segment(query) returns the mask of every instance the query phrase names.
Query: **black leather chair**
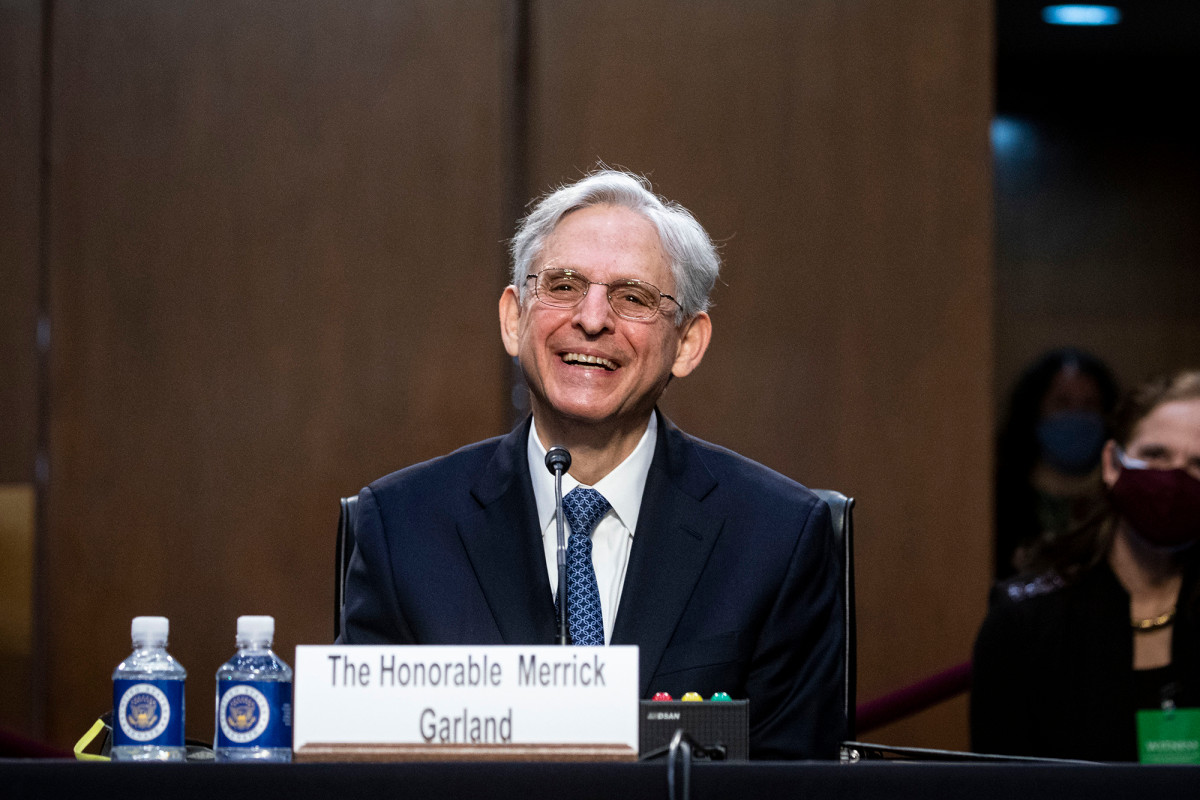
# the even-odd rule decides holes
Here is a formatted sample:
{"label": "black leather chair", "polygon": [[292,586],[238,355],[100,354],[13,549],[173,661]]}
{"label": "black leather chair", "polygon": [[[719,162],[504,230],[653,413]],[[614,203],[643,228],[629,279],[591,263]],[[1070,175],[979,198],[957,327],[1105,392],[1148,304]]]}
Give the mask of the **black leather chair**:
{"label": "black leather chair", "polygon": [[[814,490],[829,507],[831,511],[836,553],[842,578],[843,618],[845,632],[844,657],[845,680],[842,697],[846,724],[845,738],[852,741],[855,737],[856,674],[856,625],[854,591],[852,512],[855,500],[833,490]],[[336,554],[334,626],[335,637],[340,635],[341,614],[345,599],[345,581],[350,559],[354,551],[357,514],[357,496],[342,497],[336,544]]]}
{"label": "black leather chair", "polygon": [[840,561],[839,565],[842,579],[843,617],[845,636],[843,655],[845,678],[843,689],[843,699],[845,726],[845,739],[855,740],[856,680],[856,625],[854,579],[852,512],[855,500],[834,490],[813,490],[830,507],[835,543],[835,551]]}
{"label": "black leather chair", "polygon": [[341,617],[345,601],[345,582],[350,560],[354,550],[357,515],[357,496],[342,497],[340,504],[340,512],[336,542],[335,565],[335,591],[334,628],[335,638],[340,636]]}

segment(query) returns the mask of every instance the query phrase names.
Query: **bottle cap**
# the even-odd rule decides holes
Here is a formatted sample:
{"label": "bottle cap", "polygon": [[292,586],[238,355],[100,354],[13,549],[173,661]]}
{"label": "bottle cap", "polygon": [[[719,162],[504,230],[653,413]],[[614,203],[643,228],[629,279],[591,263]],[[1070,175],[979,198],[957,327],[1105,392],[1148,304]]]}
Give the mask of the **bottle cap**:
{"label": "bottle cap", "polygon": [[269,642],[273,639],[274,629],[274,617],[267,615],[246,615],[238,617],[237,624],[237,636],[238,640],[260,641],[265,640]]}
{"label": "bottle cap", "polygon": [[168,640],[169,626],[168,618],[161,616],[139,616],[132,619],[131,630],[131,636],[134,642],[159,642],[164,643]]}

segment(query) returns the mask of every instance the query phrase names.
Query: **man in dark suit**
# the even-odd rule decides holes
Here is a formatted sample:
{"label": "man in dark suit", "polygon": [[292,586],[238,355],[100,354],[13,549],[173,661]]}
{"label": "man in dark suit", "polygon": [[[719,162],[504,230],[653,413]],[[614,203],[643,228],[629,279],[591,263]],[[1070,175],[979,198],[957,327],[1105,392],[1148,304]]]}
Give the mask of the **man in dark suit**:
{"label": "man in dark suit", "polygon": [[347,643],[485,644],[549,644],[555,640],[557,571],[553,478],[543,465],[547,448],[565,445],[573,457],[563,483],[565,520],[572,533],[568,565],[568,618],[574,643],[637,644],[642,695],[725,692],[750,699],[750,746],[754,758],[834,758],[841,735],[842,624],[828,507],[804,487],[754,462],[678,431],[655,407],[670,379],[685,376],[699,365],[712,334],[707,301],[720,263],[711,240],[687,210],[656,197],[642,179],[603,170],[550,194],[524,220],[513,243],[514,274],[500,301],[501,337],[509,354],[519,358],[529,387],[532,415],[510,433],[381,478],[360,494],[356,546],[347,578],[342,640]]}

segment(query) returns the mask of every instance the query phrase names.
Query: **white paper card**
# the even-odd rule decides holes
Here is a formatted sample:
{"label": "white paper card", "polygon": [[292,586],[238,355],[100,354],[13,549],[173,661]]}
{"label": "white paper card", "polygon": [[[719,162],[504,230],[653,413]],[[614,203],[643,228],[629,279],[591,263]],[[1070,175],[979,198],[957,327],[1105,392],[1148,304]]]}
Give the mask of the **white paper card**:
{"label": "white paper card", "polygon": [[293,742],[297,752],[308,743],[340,744],[619,744],[638,750],[638,651],[636,646],[577,647],[539,646],[406,646],[334,645],[297,647],[295,661]]}

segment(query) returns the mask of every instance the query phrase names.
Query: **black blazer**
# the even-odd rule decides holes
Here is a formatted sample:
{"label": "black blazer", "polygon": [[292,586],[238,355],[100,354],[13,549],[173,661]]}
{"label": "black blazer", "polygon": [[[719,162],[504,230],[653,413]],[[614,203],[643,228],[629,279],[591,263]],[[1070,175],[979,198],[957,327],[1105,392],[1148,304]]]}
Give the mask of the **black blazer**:
{"label": "black blazer", "polygon": [[[1130,597],[1108,565],[1103,561],[1068,586],[1049,579],[1015,579],[998,585],[975,645],[970,729],[973,750],[980,752],[1105,761],[1135,761],[1138,757],[1135,711],[1140,707],[1133,665],[1134,645],[1129,621]],[[1186,568],[1173,630],[1171,655],[1178,708],[1200,706],[1200,640],[1200,600],[1194,561]]]}
{"label": "black blazer", "polygon": [[[639,645],[641,696],[664,690],[677,698],[688,691],[750,698],[750,754],[757,758],[833,758],[843,732],[840,703],[843,631],[829,508],[806,488],[748,459],[682,433],[660,414],[656,449],[647,480],[611,643]],[[363,490],[359,498],[356,547],[347,576],[341,640],[346,643],[455,644],[553,644],[555,637],[555,613],[526,455],[528,419],[512,432],[383,477]]]}

